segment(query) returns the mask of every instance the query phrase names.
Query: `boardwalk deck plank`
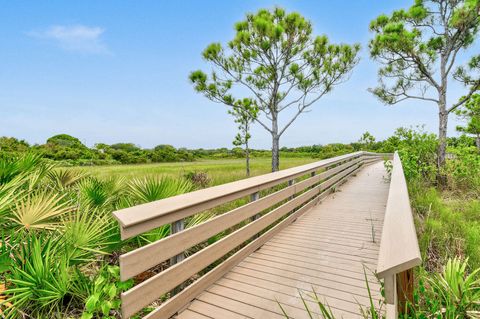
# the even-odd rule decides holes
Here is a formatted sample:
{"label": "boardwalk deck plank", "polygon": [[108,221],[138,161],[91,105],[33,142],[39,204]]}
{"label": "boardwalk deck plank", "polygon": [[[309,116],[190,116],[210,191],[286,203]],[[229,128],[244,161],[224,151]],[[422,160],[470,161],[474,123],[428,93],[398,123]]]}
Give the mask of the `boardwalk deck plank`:
{"label": "boardwalk deck plank", "polygon": [[204,318],[284,318],[279,303],[292,318],[309,318],[300,297],[301,290],[306,298],[310,309],[318,313],[318,309],[309,296],[313,288],[321,299],[327,303],[339,318],[360,318],[359,305],[368,306],[369,300],[364,278],[365,267],[372,294],[376,303],[380,298],[380,286],[372,273],[377,263],[385,209],[389,185],[385,179],[386,173],[382,163],[378,162],[364,168],[332,194],[274,237],[258,250],[250,255],[199,296],[183,311],[177,317],[181,319]]}

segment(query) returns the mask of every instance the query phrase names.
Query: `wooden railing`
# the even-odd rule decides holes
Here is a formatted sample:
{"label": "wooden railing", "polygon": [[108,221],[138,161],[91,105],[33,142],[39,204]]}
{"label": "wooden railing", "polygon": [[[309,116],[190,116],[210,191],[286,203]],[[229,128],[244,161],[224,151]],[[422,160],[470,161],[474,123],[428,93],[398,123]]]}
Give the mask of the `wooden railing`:
{"label": "wooden railing", "polygon": [[412,301],[413,297],[413,268],[421,264],[421,258],[407,187],[402,165],[399,155],[395,153],[393,159],[393,166],[391,174],[390,186],[385,215],[378,261],[377,268],[377,277],[384,280],[385,299],[387,306],[387,318],[398,318],[398,312],[405,312],[405,304],[407,300]]}
{"label": "wooden railing", "polygon": [[[120,223],[122,239],[130,238],[164,225],[171,224],[172,235],[120,256],[121,280],[126,280],[142,273],[161,263],[164,269],[121,295],[123,318],[127,318],[137,313],[148,305],[169,293],[172,296],[144,318],[168,318],[178,312],[214,282],[284,228],[330,193],[333,188],[358,171],[363,165],[383,159],[383,154],[357,152],[297,167],[246,179],[197,191],[117,211],[113,213]],[[210,209],[229,202],[246,197],[251,199],[248,203],[189,228],[184,228],[184,220]],[[222,238],[208,245],[208,240],[219,233],[223,234]],[[195,252],[188,256],[184,253],[195,246]]]}

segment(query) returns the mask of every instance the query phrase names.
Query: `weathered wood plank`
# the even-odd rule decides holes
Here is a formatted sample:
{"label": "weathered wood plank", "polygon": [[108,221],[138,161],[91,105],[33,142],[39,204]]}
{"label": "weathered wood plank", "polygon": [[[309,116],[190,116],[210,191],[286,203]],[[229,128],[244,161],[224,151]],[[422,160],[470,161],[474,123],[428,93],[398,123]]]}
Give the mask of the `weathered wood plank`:
{"label": "weathered wood plank", "polygon": [[[186,311],[191,310],[203,315],[208,316],[208,318],[219,319],[244,319],[249,317],[221,308],[215,306],[201,301],[197,301],[192,303]],[[184,317],[185,311],[176,317],[179,319],[189,319]]]}

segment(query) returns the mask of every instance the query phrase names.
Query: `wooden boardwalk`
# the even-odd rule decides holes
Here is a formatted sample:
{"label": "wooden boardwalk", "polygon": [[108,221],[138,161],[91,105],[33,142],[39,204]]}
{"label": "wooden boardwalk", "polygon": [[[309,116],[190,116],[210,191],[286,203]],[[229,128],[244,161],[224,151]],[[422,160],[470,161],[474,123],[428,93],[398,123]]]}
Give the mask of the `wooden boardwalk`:
{"label": "wooden boardwalk", "polygon": [[334,193],[330,195],[276,235],[232,269],[203,292],[178,315],[178,319],[203,318],[284,318],[279,303],[291,318],[309,318],[299,294],[304,296],[311,311],[319,314],[318,306],[312,302],[312,287],[324,303],[328,304],[337,318],[360,318],[360,305],[368,307],[369,301],[364,275],[365,268],[373,297],[377,305],[380,298],[380,287],[373,273],[377,265],[383,223],[389,188],[389,183],[385,178],[387,174],[381,161],[362,168],[356,176],[352,177]]}
{"label": "wooden boardwalk", "polygon": [[[310,318],[303,301],[311,311],[320,317],[320,310],[313,297],[315,292],[321,302],[332,310],[335,318],[360,318],[361,308],[366,309],[370,303],[367,282],[376,307],[384,302],[383,310],[387,319],[396,319],[405,308],[405,301],[413,299],[413,268],[421,264],[421,260],[413,217],[401,160],[398,154],[382,154],[359,151],[280,171],[253,177],[119,210],[113,213],[119,222],[122,239],[128,239],[164,225],[171,225],[172,233],[164,238],[120,255],[120,280],[133,278],[158,265],[162,265],[160,270],[122,294],[122,317],[128,319],[150,305],[154,307],[143,319],[236,318],[284,318],[283,310],[291,318]],[[185,221],[196,215],[241,198],[250,200],[244,204],[190,227],[185,227]],[[385,157],[392,158],[389,180],[383,162]],[[383,297],[380,292],[379,280],[383,281]],[[209,240],[218,234],[222,235],[214,241]]]}

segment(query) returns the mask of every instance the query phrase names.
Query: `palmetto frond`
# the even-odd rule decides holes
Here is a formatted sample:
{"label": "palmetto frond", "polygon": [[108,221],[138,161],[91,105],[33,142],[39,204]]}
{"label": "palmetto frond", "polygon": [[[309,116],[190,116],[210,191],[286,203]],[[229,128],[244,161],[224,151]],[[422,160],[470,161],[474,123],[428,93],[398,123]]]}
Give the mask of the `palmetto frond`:
{"label": "palmetto frond", "polygon": [[76,185],[83,179],[88,175],[84,172],[70,169],[58,169],[56,170],[52,170],[48,173],[48,177],[55,187],[59,189],[63,189],[71,187]]}
{"label": "palmetto frond", "polygon": [[70,270],[65,255],[59,254],[58,247],[59,243],[51,238],[47,238],[40,234],[39,236],[35,235],[28,236],[23,244],[17,251],[12,251],[13,255],[11,271],[11,286],[5,293],[9,295],[9,300],[14,306],[10,308],[11,313],[6,315],[12,315],[16,318],[15,311],[25,309],[30,305],[35,304],[32,317],[37,317],[36,313],[46,308],[46,312],[54,312],[62,303],[64,298],[68,293],[71,283]]}
{"label": "palmetto frond", "polygon": [[84,211],[78,212],[71,218],[67,219],[64,223],[64,227],[62,230],[64,242],[71,262],[75,263],[88,261],[94,258],[95,254],[105,254],[104,249],[116,241],[114,237],[117,228],[116,225],[110,217],[108,213],[104,213],[100,211]]}
{"label": "palmetto frond", "polygon": [[7,183],[12,180],[17,176],[23,173],[27,174],[33,171],[38,169],[42,161],[41,155],[37,154],[26,154],[19,158],[9,159],[0,159],[0,185]]}
{"label": "palmetto frond", "polygon": [[25,192],[22,188],[24,182],[22,176],[18,176],[11,180],[7,183],[0,186],[0,225],[3,229],[7,221],[7,217],[9,217],[11,210],[15,202],[19,200],[24,196]]}
{"label": "palmetto frond", "polygon": [[116,203],[120,200],[122,192],[123,192],[125,183],[123,178],[111,178],[107,180],[102,180],[95,178],[91,177],[82,180],[78,185],[80,196],[81,203],[86,206],[96,208],[105,207],[109,205],[115,206]]}
{"label": "palmetto frond", "polygon": [[34,228],[41,229],[56,229],[60,224],[60,217],[70,211],[72,208],[68,202],[63,201],[64,197],[63,195],[53,194],[49,192],[41,192],[34,194],[30,194],[26,196],[21,200],[17,201],[8,218],[12,228],[17,229],[26,229],[26,230]]}
{"label": "palmetto frond", "polygon": [[128,184],[128,193],[135,203],[144,203],[162,199],[191,191],[193,189],[192,184],[185,180],[179,180],[166,177],[147,177],[142,179],[133,179]]}

